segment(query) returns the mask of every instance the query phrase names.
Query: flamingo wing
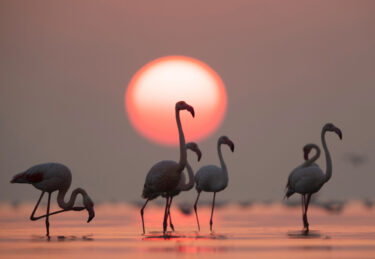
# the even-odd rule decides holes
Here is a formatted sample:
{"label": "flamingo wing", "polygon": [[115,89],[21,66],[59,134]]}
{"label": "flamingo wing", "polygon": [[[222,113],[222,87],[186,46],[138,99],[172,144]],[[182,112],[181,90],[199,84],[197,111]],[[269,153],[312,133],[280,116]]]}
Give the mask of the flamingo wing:
{"label": "flamingo wing", "polygon": [[145,198],[150,198],[152,199],[164,193],[172,190],[176,188],[178,183],[180,179],[180,175],[176,173],[180,165],[174,161],[167,160],[159,162],[153,166],[147,174],[145,182],[142,196]]}
{"label": "flamingo wing", "polygon": [[41,182],[44,179],[43,174],[42,172],[27,172],[27,171],[15,175],[11,181],[11,183],[28,183],[32,184]]}
{"label": "flamingo wing", "polygon": [[32,172],[34,173],[27,174],[26,178],[29,183],[38,183],[42,181],[43,181],[43,173],[41,172]]}
{"label": "flamingo wing", "polygon": [[291,188],[296,192],[301,194],[310,193],[314,193],[318,191],[324,183],[324,174],[320,167],[315,166],[311,166],[306,168],[301,168],[298,170],[294,171],[294,172],[290,177],[289,182],[290,188]]}

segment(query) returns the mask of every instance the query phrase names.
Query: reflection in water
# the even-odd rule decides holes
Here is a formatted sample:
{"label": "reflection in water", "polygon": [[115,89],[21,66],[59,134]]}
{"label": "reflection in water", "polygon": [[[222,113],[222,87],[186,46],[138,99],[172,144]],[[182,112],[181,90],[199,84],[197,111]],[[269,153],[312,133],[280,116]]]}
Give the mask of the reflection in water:
{"label": "reflection in water", "polygon": [[42,236],[32,235],[31,238],[32,241],[49,241],[47,242],[54,241],[94,241],[94,237],[93,239],[92,235],[85,235],[80,237],[72,235],[73,236],[62,236],[64,235],[56,236],[50,236],[49,238],[46,236]]}
{"label": "reflection in water", "polygon": [[327,236],[321,235],[319,231],[309,230],[311,231],[307,232],[305,230],[301,230],[299,231],[290,231],[287,233],[288,237],[292,238],[296,238],[313,239],[320,238],[329,239],[329,236]]}
{"label": "reflection in water", "polygon": [[[139,210],[129,205],[111,205],[105,204],[97,206],[97,219],[90,224],[81,224],[83,216],[77,213],[54,218],[54,234],[49,242],[43,234],[43,222],[30,222],[28,218],[30,207],[21,204],[16,210],[10,206],[0,205],[0,258],[54,258],[58,257],[81,258],[91,257],[98,258],[149,257],[156,259],[179,255],[195,255],[210,259],[214,257],[225,258],[229,256],[248,258],[328,258],[375,258],[375,209],[369,209],[360,203],[349,203],[340,214],[332,214],[316,206],[311,207],[311,218],[317,231],[312,231],[307,235],[301,231],[289,231],[300,226],[300,208],[293,208],[276,204],[264,205],[254,204],[248,208],[238,205],[229,205],[215,213],[216,232],[210,233],[208,224],[204,225],[200,232],[196,231],[196,221],[194,215],[186,215],[176,209],[172,211],[179,231],[169,232],[164,236],[160,227],[164,212],[163,207],[150,206],[146,219],[150,230],[159,230],[149,232],[145,235],[141,235]],[[210,214],[210,207],[202,207],[200,215],[208,221]]]}
{"label": "reflection in water", "polygon": [[204,247],[192,245],[189,246],[185,245],[179,245],[175,247],[157,247],[145,248],[144,251],[149,252],[168,252],[189,253],[212,253],[225,252],[229,251],[228,247],[223,247],[219,246],[215,247],[209,247],[211,246]]}
{"label": "reflection in water", "polygon": [[[191,232],[183,233],[169,232],[164,236],[162,232],[152,232],[152,234],[147,235],[142,239],[146,241],[149,240],[155,241],[170,240],[174,241],[177,246],[171,246],[163,247],[165,246],[150,247],[146,247],[141,250],[149,252],[167,252],[190,253],[210,253],[225,252],[232,249],[225,246],[207,246],[205,241],[216,240],[226,240],[227,236],[219,234],[213,233],[208,234],[204,235],[198,232]],[[187,245],[184,243],[190,243],[196,241],[198,241],[200,245],[196,244]]]}
{"label": "reflection in water", "polygon": [[166,236],[165,234],[164,236],[162,232],[151,232],[151,234],[147,234],[141,239],[144,240],[167,240],[171,239],[180,240],[194,240],[198,239],[215,240],[222,240],[227,239],[227,236],[213,233],[211,233],[207,235],[202,235],[202,234],[198,232],[186,233],[182,233],[167,231]]}

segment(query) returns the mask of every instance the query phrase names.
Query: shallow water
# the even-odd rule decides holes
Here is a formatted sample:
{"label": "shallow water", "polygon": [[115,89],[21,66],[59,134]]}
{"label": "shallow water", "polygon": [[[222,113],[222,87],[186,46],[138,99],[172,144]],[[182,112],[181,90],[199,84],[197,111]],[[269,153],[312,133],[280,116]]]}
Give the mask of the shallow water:
{"label": "shallow water", "polygon": [[159,258],[166,258],[166,256],[183,257],[227,258],[231,256],[238,258],[303,258],[375,258],[375,209],[369,209],[358,203],[350,203],[339,213],[331,213],[314,206],[310,208],[309,217],[311,232],[308,236],[301,234],[302,221],[300,207],[286,207],[280,204],[264,205],[255,205],[248,207],[229,205],[216,209],[214,217],[214,233],[210,233],[209,228],[210,211],[208,207],[199,207],[199,213],[202,230],[198,233],[194,214],[186,215],[175,208],[172,211],[176,232],[169,232],[166,238],[161,233],[164,207],[149,206],[145,211],[146,235],[142,235],[139,208],[124,204],[105,204],[96,206],[96,217],[87,225],[87,212],[70,212],[50,217],[51,241],[46,240],[44,221],[32,222],[28,219],[33,207],[32,205],[23,205],[16,208],[6,205],[0,205],[0,258],[46,258],[67,257],[72,258],[85,257],[102,258],[106,256],[112,258],[122,257]]}

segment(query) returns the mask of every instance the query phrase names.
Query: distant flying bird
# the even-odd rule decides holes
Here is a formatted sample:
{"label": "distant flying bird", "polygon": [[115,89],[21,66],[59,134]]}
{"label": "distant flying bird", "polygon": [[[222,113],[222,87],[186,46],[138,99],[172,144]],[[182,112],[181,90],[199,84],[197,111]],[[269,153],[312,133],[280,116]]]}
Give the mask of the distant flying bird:
{"label": "distant flying bird", "polygon": [[194,207],[199,231],[200,229],[199,221],[197,211],[197,205],[198,201],[201,191],[210,192],[214,192],[213,198],[211,215],[210,222],[210,229],[212,232],[212,225],[213,221],[212,220],[215,202],[216,191],[217,192],[224,190],[227,186],[228,182],[228,173],[227,168],[222,156],[221,147],[222,144],[225,144],[229,146],[232,152],[234,151],[234,145],[232,141],[226,136],[221,136],[218,140],[217,145],[217,149],[221,167],[214,165],[210,165],[204,166],[198,170],[195,177],[196,187],[198,194],[197,198],[195,202]]}
{"label": "distant flying bird", "polygon": [[[27,170],[14,176],[10,183],[26,183],[31,184],[36,188],[42,191],[41,195],[30,217],[31,220],[38,220],[45,217],[46,231],[47,231],[46,235],[49,239],[49,216],[60,213],[72,210],[75,211],[87,210],[89,215],[87,222],[89,222],[93,219],[95,215],[93,202],[84,189],[80,188],[76,188],[72,193],[68,202],[65,202],[64,198],[71,184],[72,176],[69,168],[62,164],[56,163],[45,163],[43,164],[35,165]],[[48,194],[47,213],[44,215],[36,217],[34,215],[45,192],[49,193]],[[57,211],[50,213],[50,205],[51,195],[53,191],[58,191],[57,201],[59,206],[62,210]],[[78,194],[82,194],[84,207],[73,207]]]}
{"label": "distant flying bird", "polygon": [[332,201],[320,202],[315,202],[314,204],[321,207],[327,211],[333,213],[341,213],[346,203],[346,201],[338,201],[330,200]]}
{"label": "distant flying bird", "polygon": [[368,158],[365,155],[352,152],[351,153],[347,153],[343,155],[343,159],[348,162],[352,164],[353,166],[357,167],[367,162]]}
{"label": "distant flying bird", "polygon": [[[318,153],[312,158],[300,166],[296,168],[290,173],[287,184],[287,188],[286,197],[288,198],[296,192],[302,195],[303,224],[304,224],[305,233],[309,233],[309,226],[307,218],[307,212],[311,196],[313,194],[319,191],[322,186],[331,178],[332,174],[332,164],[331,157],[326,144],[325,135],[326,131],[335,132],[342,140],[342,133],[340,129],[335,126],[331,123],[327,123],[322,129],[321,135],[321,139],[326,159],[326,173],[323,173],[322,169],[317,165],[312,163],[318,158]],[[305,158],[311,149],[307,148],[304,148]]]}
{"label": "distant flying bird", "polygon": [[[165,198],[168,196],[170,197],[168,208],[169,221],[171,229],[174,231],[174,227],[172,221],[170,212],[170,208],[172,203],[173,197],[177,195],[182,191],[188,191],[192,189],[194,185],[194,173],[188,161],[187,160],[186,167],[186,168],[188,172],[188,183],[184,182],[186,181],[184,173],[181,174],[181,176],[180,181],[178,185],[173,191],[166,193],[165,193],[161,196]],[[202,154],[197,144],[193,142],[191,142],[186,145],[186,149],[189,149],[196,153],[198,157],[198,161],[200,161]]]}
{"label": "distant flying bird", "polygon": [[[144,210],[149,200],[152,200],[163,194],[174,190],[177,186],[180,180],[181,174],[186,165],[187,161],[187,154],[185,140],[180,119],[180,110],[188,110],[194,118],[194,111],[193,107],[182,101],[176,103],[175,108],[175,112],[179,135],[180,147],[180,159],[178,163],[174,161],[168,160],[164,160],[159,162],[153,166],[147,174],[143,190],[142,197],[145,199],[147,199],[144,205],[141,209],[141,215],[142,221],[143,233],[145,233],[144,220],[143,216],[144,214]],[[168,209],[170,197],[168,196],[166,199],[166,204],[164,217],[163,224],[163,232],[165,235],[167,226]]]}

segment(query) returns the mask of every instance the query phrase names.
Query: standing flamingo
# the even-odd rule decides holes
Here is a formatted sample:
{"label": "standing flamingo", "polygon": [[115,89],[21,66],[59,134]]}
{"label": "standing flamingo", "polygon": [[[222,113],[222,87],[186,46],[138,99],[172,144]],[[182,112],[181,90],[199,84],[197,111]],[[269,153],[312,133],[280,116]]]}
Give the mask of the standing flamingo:
{"label": "standing flamingo", "polygon": [[[322,169],[318,165],[310,163],[310,160],[305,162],[313,165],[302,166],[298,167],[291,172],[288,179],[286,197],[288,198],[296,192],[302,195],[302,202],[303,220],[304,228],[306,235],[309,231],[309,224],[307,218],[307,212],[311,196],[315,193],[319,191],[322,186],[331,178],[332,174],[332,164],[331,157],[326,144],[325,135],[326,131],[335,132],[342,140],[342,133],[340,129],[335,126],[331,123],[326,123],[322,129],[321,135],[321,139],[326,158],[326,173],[323,173]],[[312,160],[317,157],[318,153],[311,159]],[[305,155],[306,158],[306,152]]]}
{"label": "standing flamingo", "polygon": [[212,232],[212,220],[214,209],[216,192],[222,191],[227,187],[228,181],[228,175],[227,168],[222,155],[221,148],[221,144],[225,144],[229,146],[232,152],[234,151],[234,145],[232,141],[226,136],[221,136],[218,140],[217,145],[217,149],[220,162],[221,168],[215,165],[210,165],[204,166],[198,170],[195,176],[196,188],[198,195],[194,205],[194,207],[199,231],[200,229],[199,221],[197,211],[197,205],[198,201],[201,191],[210,192],[214,192],[210,222],[210,229]]}
{"label": "standing flamingo", "polygon": [[[194,111],[193,107],[182,101],[176,103],[175,108],[175,112],[179,135],[180,147],[180,159],[178,163],[174,161],[168,160],[164,160],[159,162],[152,167],[147,174],[143,190],[142,197],[146,199],[145,205],[141,208],[141,216],[142,220],[143,234],[145,233],[144,220],[143,216],[144,214],[144,210],[149,200],[152,200],[163,194],[171,191],[175,189],[178,184],[180,180],[181,174],[186,165],[187,161],[187,156],[185,140],[180,119],[180,110],[188,110],[194,118]],[[164,217],[163,224],[163,232],[165,236],[167,225],[167,221],[169,201],[169,195],[166,198],[166,204]]]}
{"label": "standing flamingo", "polygon": [[[45,217],[46,231],[47,231],[46,235],[49,239],[49,216],[60,213],[72,210],[79,211],[86,209],[89,215],[87,222],[89,222],[93,219],[95,215],[93,202],[84,189],[80,188],[76,188],[72,193],[68,202],[64,201],[65,196],[71,184],[72,176],[69,168],[62,164],[56,163],[45,163],[43,164],[35,165],[27,170],[14,176],[10,183],[26,183],[31,184],[36,188],[42,191],[41,195],[30,217],[30,220],[34,221]],[[49,193],[48,194],[47,213],[44,215],[36,217],[34,215],[45,192]],[[62,210],[57,211],[50,213],[50,205],[51,195],[53,191],[58,191],[57,201],[59,206]],[[78,194],[82,194],[84,207],[73,207]]]}
{"label": "standing flamingo", "polygon": [[[188,161],[187,160],[186,167],[186,168],[188,172],[188,183],[186,183],[185,175],[182,172],[181,176],[180,181],[178,185],[173,191],[166,193],[165,192],[162,196],[166,198],[168,195],[170,198],[168,212],[170,226],[173,231],[174,231],[174,226],[173,226],[170,212],[170,208],[172,203],[173,197],[178,195],[181,191],[188,191],[192,189],[194,185],[194,173]],[[189,149],[196,153],[198,157],[198,161],[200,161],[202,154],[197,144],[193,142],[191,142],[186,145],[186,149]]]}

